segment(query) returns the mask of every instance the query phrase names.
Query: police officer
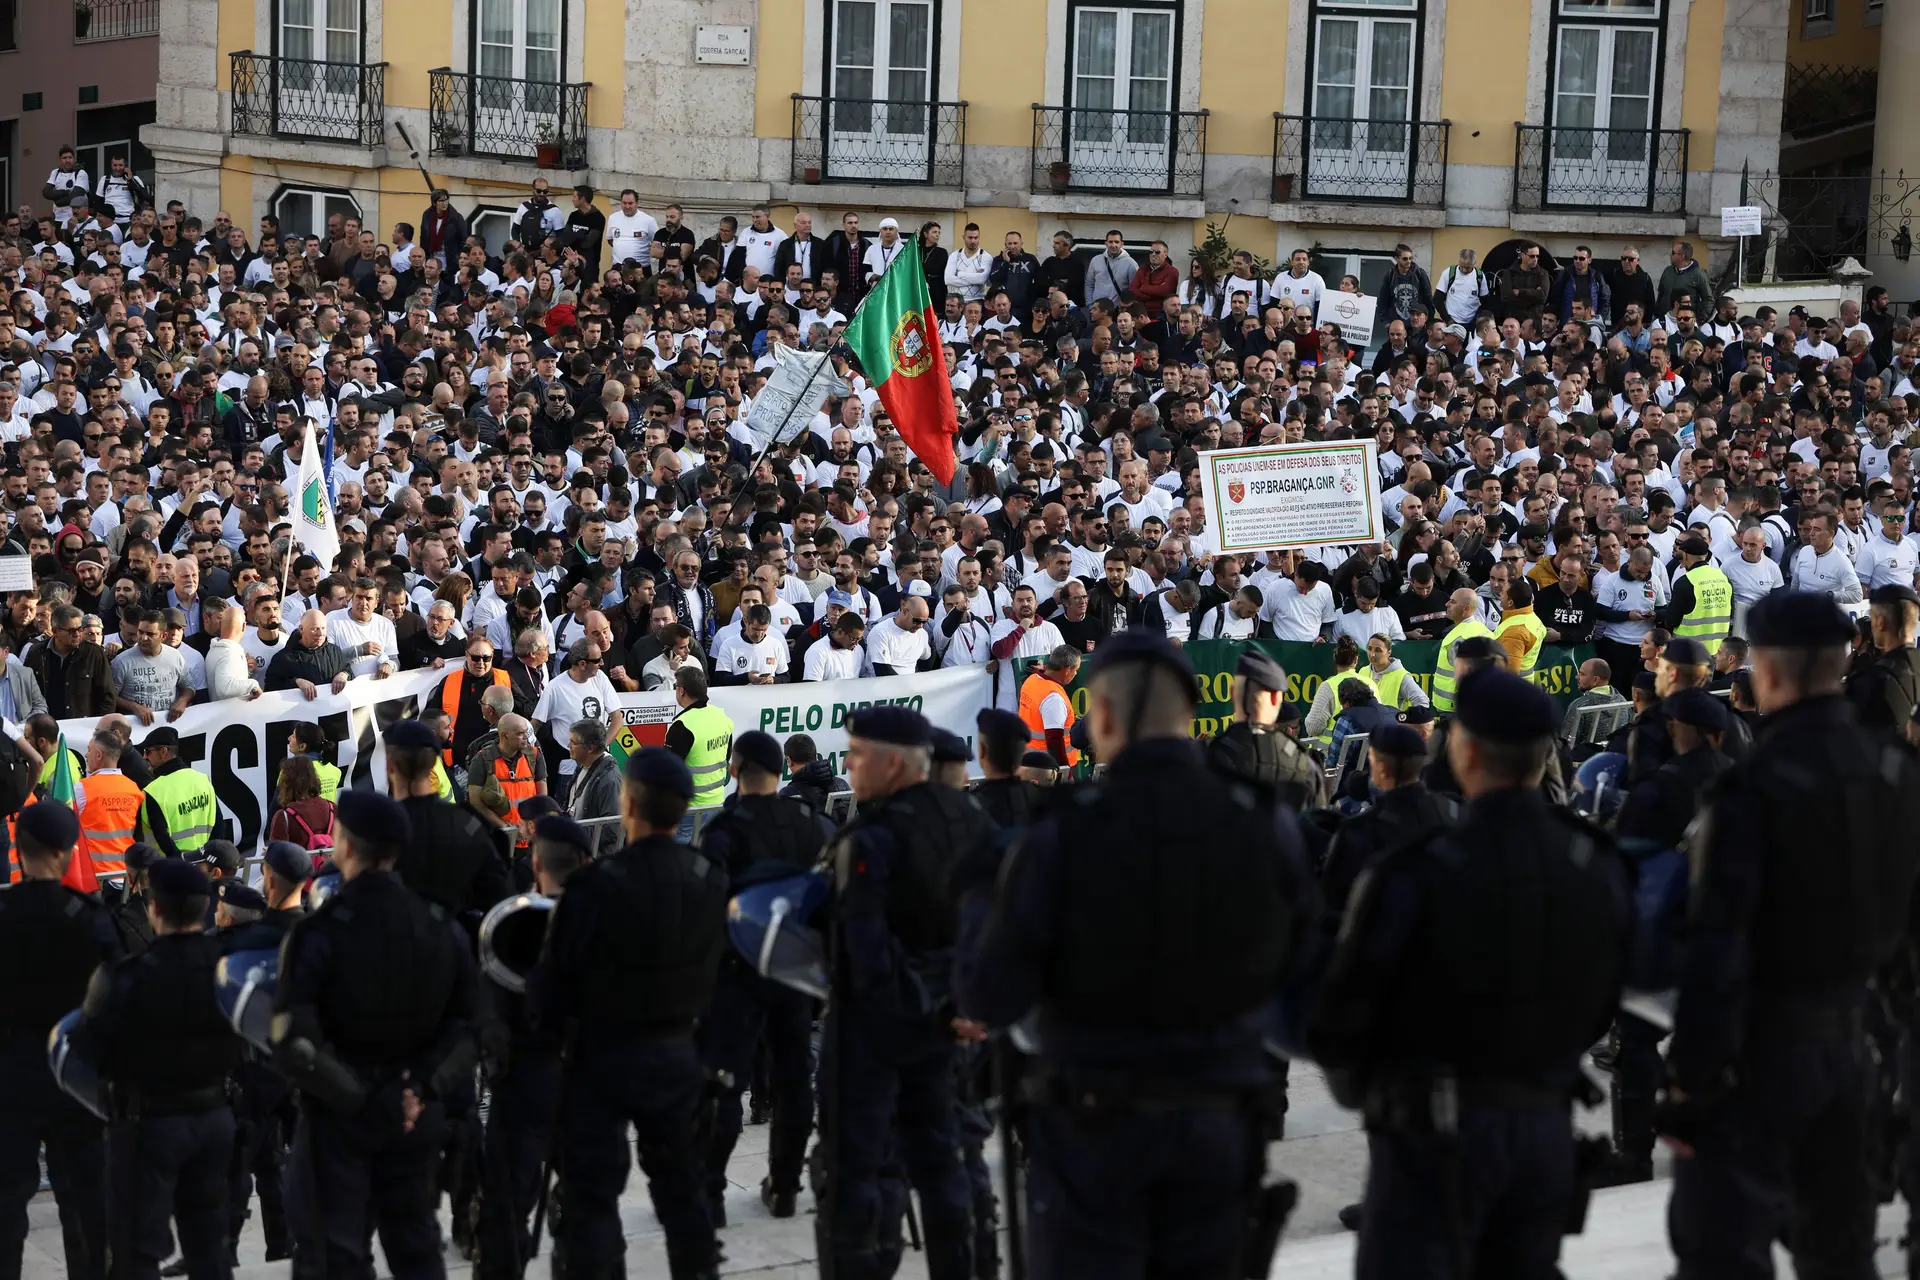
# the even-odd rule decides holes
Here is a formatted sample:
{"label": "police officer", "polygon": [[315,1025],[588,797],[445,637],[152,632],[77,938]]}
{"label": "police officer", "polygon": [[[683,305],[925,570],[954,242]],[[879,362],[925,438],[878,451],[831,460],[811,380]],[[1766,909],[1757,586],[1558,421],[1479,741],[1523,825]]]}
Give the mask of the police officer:
{"label": "police officer", "polygon": [[1328,801],[1325,771],[1297,741],[1278,727],[1287,684],[1285,672],[1275,660],[1257,648],[1249,645],[1240,655],[1233,680],[1234,720],[1208,743],[1208,761],[1217,771],[1267,790],[1296,810],[1324,807]]}
{"label": "police officer", "polygon": [[[962,1014],[999,1029],[1027,1020],[1040,1046],[1028,1087],[1032,1272],[1039,1278],[1140,1274],[1144,1258],[1168,1275],[1265,1274],[1248,1234],[1272,1120],[1261,1103],[1273,1076],[1263,1045],[1270,1007],[1310,925],[1312,889],[1294,820],[1211,767],[1190,737],[1195,678],[1182,653],[1163,637],[1132,630],[1103,641],[1096,655],[1086,723],[1107,775],[1071,793],[1032,826],[1004,873],[1002,889],[962,992]],[[1271,1242],[1280,1227],[1265,1196],[1257,1200]],[[1193,814],[1206,814],[1206,839],[1193,838]]]}
{"label": "police officer", "polygon": [[[248,1216],[251,1195],[256,1189],[260,1202],[266,1262],[290,1258],[292,1249],[286,1223],[283,1158],[284,1136],[291,1111],[290,1091],[284,1079],[267,1067],[256,1052],[249,1051],[234,1071],[236,1127],[229,1196],[229,1242],[234,1250]],[[221,954],[270,951],[277,954],[294,925],[306,915],[301,899],[312,869],[310,852],[290,842],[276,841],[267,845],[259,891],[234,881],[221,881]]]}
{"label": "police officer", "polygon": [[506,865],[480,822],[469,811],[439,798],[440,783],[435,770],[441,744],[433,729],[415,719],[396,722],[385,734],[388,793],[399,800],[414,838],[402,850],[394,871],[409,888],[462,920],[483,912],[512,893]]}
{"label": "police officer", "polygon": [[111,902],[108,913],[119,939],[121,950],[128,955],[138,954],[152,944],[153,934],[147,911],[148,895],[148,875],[151,867],[165,856],[152,843],[136,842],[129,846],[125,856],[126,874],[118,895],[110,900],[103,891],[102,898]]}
{"label": "police officer", "polygon": [[818,1234],[838,1277],[890,1276],[898,1263],[894,1230],[907,1205],[887,1173],[902,1163],[924,1210],[928,1273],[932,1280],[959,1280],[972,1274],[971,1195],[958,1155],[954,1102],[953,964],[959,921],[951,880],[964,861],[992,838],[989,820],[963,794],[931,784],[931,727],[920,713],[901,706],[863,707],[850,718],[847,770],[860,810],[832,845],[837,894],[832,944],[834,994],[827,1011],[821,1074],[824,1180]]}
{"label": "police officer", "polygon": [[[1721,749],[1731,717],[1721,700],[1698,686],[1677,691],[1664,701],[1665,733],[1675,754],[1647,779],[1630,789],[1614,827],[1627,856],[1637,860],[1674,856],[1668,851],[1678,850],[1709,786],[1733,765]],[[1666,1031],[1640,1017],[1623,1011],[1617,1015],[1611,1083],[1614,1156],[1593,1185],[1608,1186],[1651,1180],[1654,1138],[1653,1110],[1661,1075],[1659,1048]],[[1680,921],[1640,918],[1635,927],[1652,940],[1658,931],[1674,929]],[[1663,975],[1653,984],[1664,989],[1670,981]],[[1651,873],[1639,877],[1651,884]]]}
{"label": "police officer", "polygon": [[444,1094],[473,1078],[475,981],[468,940],[444,909],[406,888],[394,870],[413,835],[406,810],[385,795],[349,789],[337,800],[333,862],[343,883],[321,907],[295,925],[283,950],[274,996],[274,1064],[301,1092],[287,1191],[296,1276],[369,1274],[369,1241],[377,1221],[386,1260],[396,1278],[443,1275],[433,1173],[442,1143]]}
{"label": "police officer", "polygon": [[1368,741],[1368,781],[1373,800],[1363,811],[1343,820],[1334,834],[1320,880],[1330,934],[1337,932],[1355,879],[1375,856],[1458,817],[1459,805],[1455,797],[1432,792],[1421,779],[1428,748],[1426,740],[1416,729],[1401,723],[1375,729]]}
{"label": "police officer", "polygon": [[77,1280],[104,1280],[106,1229],[103,1130],[93,1115],[56,1086],[47,1063],[47,1036],[57,1021],[81,1004],[95,968],[122,955],[115,929],[98,902],[61,884],[81,830],[72,809],[52,801],[27,805],[16,817],[15,850],[22,879],[0,888],[0,972],[32,977],[0,983],[0,1278],[19,1280],[28,1222],[27,1207],[40,1185],[39,1150],[44,1143],[63,1233],[67,1275]]}
{"label": "police officer", "polygon": [[979,713],[976,720],[977,757],[984,779],[971,791],[975,802],[996,826],[1004,830],[1023,827],[1031,817],[1039,795],[1038,788],[1018,777],[1017,772],[1030,735],[1025,723],[1016,713],[988,707]]}
{"label": "police officer", "polygon": [[73,1039],[74,1050],[92,1061],[107,1085],[112,1117],[108,1132],[108,1207],[111,1226],[109,1265],[116,1277],[139,1280],[157,1276],[172,1247],[171,1217],[178,1229],[182,1256],[190,1276],[217,1280],[232,1275],[226,1197],[235,1126],[226,1093],[226,1075],[240,1060],[241,1043],[222,1013],[214,991],[220,943],[204,927],[212,884],[197,865],[169,858],[151,869],[149,912],[156,938],[145,954],[104,965],[94,973]]}
{"label": "police officer", "polygon": [[[1421,777],[1428,788],[1437,793],[1456,796],[1463,794],[1461,784],[1453,773],[1448,743],[1456,716],[1448,715],[1438,720],[1429,739],[1429,762]],[[1475,672],[1488,669],[1505,669],[1507,651],[1490,637],[1469,636],[1454,647],[1452,666],[1456,684]],[[1550,803],[1565,804],[1567,791],[1557,751],[1549,751],[1540,786]]]}
{"label": "police officer", "polygon": [[214,790],[208,777],[177,756],[179,734],[171,726],[152,729],[139,743],[139,750],[153,771],[153,778],[145,787],[146,800],[142,806],[138,832],[142,839],[155,845],[163,854],[195,860],[212,835],[217,806]]}
{"label": "police officer", "polygon": [[[560,1042],[549,1030],[533,1028],[524,996],[488,979],[482,988],[492,1007],[488,1040],[490,1102],[483,1155],[486,1165],[483,1186],[487,1198],[480,1221],[476,1274],[491,1280],[518,1280],[533,1245],[527,1224],[539,1198],[541,1167],[552,1151],[561,1080]],[[548,813],[535,818],[530,851],[530,867],[535,891],[556,902],[589,858],[594,841],[578,823],[566,814]]]}
{"label": "police officer", "polygon": [[1846,682],[1846,696],[1863,727],[1903,736],[1920,696],[1920,651],[1915,648],[1916,631],[1920,631],[1920,594],[1912,586],[1894,583],[1875,588],[1869,596],[1874,653]]}
{"label": "police officer", "polygon": [[1689,844],[1692,869],[1685,961],[1668,1060],[1668,1088],[1655,1112],[1656,1127],[1678,1154],[1668,1225],[1683,1275],[1771,1275],[1771,1243],[1784,1234],[1798,1275],[1873,1275],[1875,1205],[1861,1146],[1868,1095],[1861,1015],[1870,976],[1909,938],[1911,894],[1920,864],[1920,767],[1905,746],[1863,729],[1841,693],[1853,625],[1827,595],[1784,591],[1757,602],[1747,617],[1753,689],[1765,718],[1755,749],[1715,786]]}
{"label": "police officer", "polygon": [[1355,1269],[1360,1280],[1478,1275],[1551,1276],[1577,1195],[1572,1109],[1582,1052],[1606,1031],[1618,1002],[1631,907],[1626,868],[1606,835],[1546,802],[1539,788],[1560,716],[1550,698],[1535,685],[1503,671],[1479,670],[1460,679],[1447,751],[1466,804],[1458,822],[1377,857],[1357,880],[1307,1039],[1338,1101],[1367,1115],[1370,1166]]}
{"label": "police officer", "polygon": [[628,1179],[627,1126],[635,1128],[639,1158],[663,1227],[673,1280],[717,1276],[719,1252],[702,1188],[694,1125],[705,1082],[692,1030],[708,1004],[725,941],[726,873],[718,863],[675,839],[696,787],[685,760],[663,748],[647,748],[629,757],[622,794],[623,849],[578,871],[553,914],[546,952],[529,983],[533,1025],[560,1034],[567,1048],[557,1169],[566,1213],[559,1227],[570,1276],[602,1280],[622,1273],[624,1246],[617,1201]]}
{"label": "police officer", "polygon": [[[702,1065],[721,1089],[711,1135],[704,1155],[707,1199],[716,1226],[724,1224],[727,1165],[742,1128],[742,1100],[763,1038],[770,1057],[770,1082],[774,1102],[769,1148],[769,1171],[761,1186],[761,1199],[775,1217],[793,1217],[812,1124],[811,1000],[802,993],[759,976],[729,947],[720,963],[713,996],[698,1036]],[[779,741],[755,729],[733,738],[730,767],[736,790],[723,812],[706,826],[701,850],[726,872],[732,891],[763,881],[799,875],[814,865],[832,832],[830,825],[800,802],[778,796],[783,763]]]}

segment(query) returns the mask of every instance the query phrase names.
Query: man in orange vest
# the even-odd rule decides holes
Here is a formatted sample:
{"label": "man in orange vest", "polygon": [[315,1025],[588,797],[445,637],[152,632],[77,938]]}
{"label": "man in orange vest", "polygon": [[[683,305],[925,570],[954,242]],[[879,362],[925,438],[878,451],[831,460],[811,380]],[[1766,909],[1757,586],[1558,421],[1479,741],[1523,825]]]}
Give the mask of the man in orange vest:
{"label": "man in orange vest", "polygon": [[112,730],[98,730],[89,741],[86,753],[86,799],[79,816],[82,830],[81,848],[97,876],[126,872],[126,850],[132,845],[145,792],[119,769],[120,742]]}
{"label": "man in orange vest", "polygon": [[500,716],[496,741],[477,750],[469,764],[468,791],[473,810],[488,827],[509,832],[516,848],[524,848],[529,844],[520,812],[520,803],[536,795],[548,794],[547,764],[533,741],[530,722],[513,712]]}
{"label": "man in orange vest", "polygon": [[476,635],[469,638],[463,668],[451,672],[441,686],[440,705],[453,722],[452,740],[444,755],[445,765],[450,768],[465,763],[475,741],[488,732],[490,726],[482,714],[481,699],[488,688],[495,686],[511,686],[508,674],[494,666],[495,651],[492,643],[483,636]]}
{"label": "man in orange vest", "polygon": [[1018,712],[1030,731],[1029,750],[1048,752],[1059,765],[1070,768],[1078,763],[1080,753],[1069,744],[1069,737],[1076,718],[1067,689],[1076,676],[1080,660],[1080,652],[1067,644],[1053,649],[1034,672],[1022,683],[1018,697]]}

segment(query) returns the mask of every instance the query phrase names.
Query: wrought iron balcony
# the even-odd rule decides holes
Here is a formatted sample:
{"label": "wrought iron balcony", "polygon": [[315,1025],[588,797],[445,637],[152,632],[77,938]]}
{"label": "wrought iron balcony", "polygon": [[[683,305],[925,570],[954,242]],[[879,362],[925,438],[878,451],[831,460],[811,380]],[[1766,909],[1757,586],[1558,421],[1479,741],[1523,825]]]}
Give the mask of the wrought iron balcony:
{"label": "wrought iron balcony", "polygon": [[965,186],[966,103],[793,96],[791,180],[795,182],[913,183],[944,187]]}
{"label": "wrought iron balcony", "polygon": [[1274,114],[1273,199],[1280,204],[1292,201],[1383,202],[1428,207],[1444,207],[1450,122],[1384,120]]}
{"label": "wrought iron balcony", "polygon": [[431,154],[449,157],[468,155],[532,163],[548,168],[581,169],[587,166],[586,103],[590,84],[538,81],[489,76],[443,68],[430,71],[430,100]]}
{"label": "wrought iron balcony", "polygon": [[159,0],[74,0],[75,42],[90,42],[156,36],[158,32]]}
{"label": "wrought iron balcony", "polygon": [[1030,155],[1032,191],[1159,195],[1199,197],[1203,189],[1208,111],[1132,110],[1033,105],[1033,135]]}
{"label": "wrought iron balcony", "polygon": [[375,147],[384,144],[384,63],[361,65],[281,58],[244,51],[231,54],[232,133],[242,135],[334,142],[360,147]]}
{"label": "wrought iron balcony", "polygon": [[1517,125],[1512,207],[1514,211],[1581,210],[1596,212],[1635,211],[1667,215],[1685,215],[1690,130],[1606,129]]}

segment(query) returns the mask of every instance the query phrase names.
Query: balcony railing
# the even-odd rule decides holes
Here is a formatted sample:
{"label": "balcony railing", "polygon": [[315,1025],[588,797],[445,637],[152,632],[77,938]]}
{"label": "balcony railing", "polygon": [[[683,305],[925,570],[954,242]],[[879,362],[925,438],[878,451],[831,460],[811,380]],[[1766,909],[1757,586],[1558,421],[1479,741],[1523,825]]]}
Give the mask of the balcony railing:
{"label": "balcony railing", "polygon": [[548,168],[581,169],[587,166],[586,102],[590,84],[538,81],[489,76],[443,68],[430,71],[430,100],[431,154],[449,157],[468,155],[535,163]]}
{"label": "balcony railing", "polygon": [[1512,208],[1516,211],[1575,209],[1595,212],[1634,211],[1668,215],[1685,215],[1689,130],[1607,129],[1517,125]]}
{"label": "balcony railing", "polygon": [[1273,197],[1276,202],[1296,201],[1382,202],[1429,207],[1444,207],[1450,123],[1274,114]]}
{"label": "balcony railing", "polygon": [[231,54],[232,130],[233,134],[335,142],[365,148],[384,144],[384,63],[364,65],[281,58],[244,51]]}
{"label": "balcony railing", "polygon": [[1207,112],[1034,106],[1033,137],[1030,156],[1032,191],[1139,194],[1197,197],[1202,194],[1205,162]]}
{"label": "balcony railing", "polygon": [[913,183],[944,187],[964,187],[966,103],[811,97],[793,94],[791,179],[795,182]]}
{"label": "balcony railing", "polygon": [[74,0],[75,42],[90,42],[154,36],[158,33],[159,0]]}

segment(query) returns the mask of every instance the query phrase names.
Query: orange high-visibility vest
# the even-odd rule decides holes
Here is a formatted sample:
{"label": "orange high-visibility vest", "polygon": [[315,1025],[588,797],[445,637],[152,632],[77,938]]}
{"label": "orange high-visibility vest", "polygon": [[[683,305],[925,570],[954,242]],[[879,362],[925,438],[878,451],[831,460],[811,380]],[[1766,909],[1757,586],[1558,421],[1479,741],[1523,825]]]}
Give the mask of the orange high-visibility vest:
{"label": "orange high-visibility vest", "polygon": [[126,851],[133,842],[144,794],[139,786],[116,769],[87,775],[86,784],[86,805],[79,816],[82,830],[81,849],[89,856],[95,874],[119,873],[125,870]]}
{"label": "orange high-visibility vest", "polygon": [[[519,803],[537,794],[537,783],[534,777],[529,756],[524,752],[512,765],[497,755],[494,762],[494,775],[509,802],[509,809],[506,819],[510,824],[520,822]],[[527,842],[516,835],[516,847],[525,847]]]}
{"label": "orange high-visibility vest", "polygon": [[[460,697],[465,671],[463,667],[450,673],[441,685],[441,707],[451,722],[457,724],[459,712]],[[510,686],[510,676],[496,666],[491,671],[491,684],[499,686]],[[445,767],[455,767],[453,747],[449,744],[442,752]]]}
{"label": "orange high-visibility vest", "polygon": [[[1018,697],[1018,712],[1032,734],[1028,750],[1049,751],[1041,710],[1041,705],[1050,694],[1058,693],[1066,704],[1066,722],[1063,730],[1070,735],[1076,718],[1069,695],[1064,687],[1037,671],[1022,683]],[[1078,763],[1081,754],[1069,744],[1067,748],[1067,764],[1070,768]]]}

